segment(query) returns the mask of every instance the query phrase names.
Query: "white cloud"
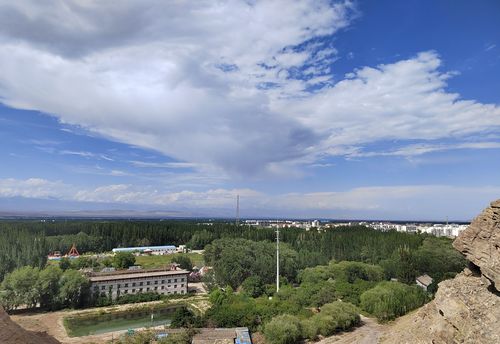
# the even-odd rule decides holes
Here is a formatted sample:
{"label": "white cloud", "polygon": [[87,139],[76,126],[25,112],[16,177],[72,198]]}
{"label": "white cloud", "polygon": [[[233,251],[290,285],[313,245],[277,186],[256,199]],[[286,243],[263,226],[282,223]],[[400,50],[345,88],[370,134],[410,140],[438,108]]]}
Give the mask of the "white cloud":
{"label": "white cloud", "polygon": [[465,142],[467,143],[451,144],[414,144],[405,146],[394,150],[378,152],[365,152],[357,151],[350,153],[350,157],[361,157],[384,156],[403,156],[408,157],[421,155],[433,152],[463,149],[500,149],[500,142]]}
{"label": "white cloud", "polygon": [[159,206],[189,207],[193,209],[200,208],[209,208],[230,207],[234,206],[237,194],[247,198],[254,198],[260,196],[260,193],[249,189],[234,189],[230,190],[224,189],[211,189],[199,192],[189,191],[171,192],[152,187],[138,187],[133,185],[121,184],[109,185],[87,190],[80,190],[74,195],[73,199],[78,201],[91,202],[117,203],[136,204]]}
{"label": "white cloud", "polygon": [[12,178],[5,179],[0,179],[0,197],[15,197],[36,198],[47,199],[54,198],[61,199],[71,197],[72,191],[63,183],[59,181],[50,181],[39,178],[31,178],[24,180],[20,180]]}
{"label": "white cloud", "polygon": [[186,168],[192,168],[199,167],[198,165],[193,163],[179,162],[165,162],[161,163],[157,162],[152,162],[134,161],[130,161],[130,163],[134,166],[138,167],[153,168],[167,168],[171,169]]}
{"label": "white cloud", "polygon": [[485,52],[487,52],[495,48],[496,46],[496,44],[492,44],[488,45],[485,49]]}
{"label": "white cloud", "polygon": [[462,138],[467,135],[500,130],[500,109],[497,105],[481,104],[473,101],[460,99],[459,95],[445,92],[446,80],[451,77],[451,73],[441,73],[438,69],[441,63],[439,56],[432,52],[424,52],[413,58],[386,65],[381,65],[376,68],[366,67],[356,71],[353,75],[331,87],[307,99],[295,101],[291,104],[284,102],[279,105],[283,112],[286,105],[306,125],[327,136],[318,147],[320,152],[326,152],[346,146],[361,146],[376,141],[397,139],[402,140],[416,139],[431,140],[446,138]]}
{"label": "white cloud", "polygon": [[[375,217],[383,219],[443,219],[447,216],[459,220],[470,219],[491,201],[497,198],[500,193],[500,186],[484,186],[420,185],[382,186],[359,187],[343,191],[330,191],[310,193],[293,193],[270,195],[250,189],[212,189],[196,192],[187,190],[175,192],[151,186],[140,186],[128,184],[115,184],[83,189],[72,185],[37,178],[23,179],[0,179],[0,198],[17,197],[71,201],[121,204],[124,208],[128,205],[146,207],[152,210],[164,208],[170,210],[189,209],[193,211],[214,210],[211,215],[231,214],[235,208],[236,195],[240,195],[242,216],[282,216],[307,217],[318,216],[336,218],[366,218]],[[85,205],[81,205],[81,209],[85,211]]]}
{"label": "white cloud", "polygon": [[[0,6],[0,64],[0,94],[3,102],[12,107],[34,109],[56,116],[64,123],[76,125],[109,138],[140,147],[153,149],[180,161],[175,167],[202,166],[235,174],[289,173],[294,163],[315,162],[322,157],[355,152],[376,141],[398,139],[434,140],[451,137],[457,140],[484,132],[496,133],[500,126],[500,109],[496,105],[479,103],[446,91],[447,81],[453,74],[440,71],[441,59],[435,52],[425,52],[395,63],[361,68],[334,84],[331,64],[339,57],[330,40],[320,39],[349,25],[356,11],[351,2],[341,2],[331,6],[330,1],[309,1],[296,2],[281,1],[181,2],[127,1],[118,6],[100,2],[55,2],[49,5],[35,1],[6,3]],[[311,85],[317,87],[313,93],[306,91]]]}

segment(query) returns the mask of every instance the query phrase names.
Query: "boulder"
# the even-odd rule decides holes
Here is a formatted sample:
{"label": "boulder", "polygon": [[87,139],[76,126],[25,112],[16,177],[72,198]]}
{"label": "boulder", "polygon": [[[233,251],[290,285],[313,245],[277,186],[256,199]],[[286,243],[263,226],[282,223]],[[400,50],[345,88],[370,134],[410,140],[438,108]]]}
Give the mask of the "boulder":
{"label": "boulder", "polygon": [[492,287],[499,291],[500,289],[500,199],[494,202],[477,217],[473,221],[467,229],[460,234],[453,244],[456,249],[464,254],[468,260],[480,269],[482,275],[490,281]]}

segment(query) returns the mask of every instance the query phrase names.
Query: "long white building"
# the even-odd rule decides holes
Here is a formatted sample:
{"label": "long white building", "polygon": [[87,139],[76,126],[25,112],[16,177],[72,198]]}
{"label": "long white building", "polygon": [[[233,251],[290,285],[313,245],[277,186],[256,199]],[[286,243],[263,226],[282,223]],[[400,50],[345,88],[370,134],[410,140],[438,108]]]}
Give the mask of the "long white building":
{"label": "long white building", "polygon": [[163,246],[147,246],[135,247],[113,248],[112,251],[113,253],[124,252],[128,252],[135,253],[133,252],[143,253],[147,253],[155,255],[161,255],[170,254],[178,252],[178,250],[176,246],[170,245],[165,245]]}
{"label": "long white building", "polygon": [[188,279],[189,272],[185,270],[162,270],[158,269],[148,270],[130,270],[102,273],[94,273],[89,276],[91,284],[91,290],[93,295],[98,295],[111,296],[113,300],[122,295],[144,293],[153,292],[163,294],[186,294],[188,291]]}

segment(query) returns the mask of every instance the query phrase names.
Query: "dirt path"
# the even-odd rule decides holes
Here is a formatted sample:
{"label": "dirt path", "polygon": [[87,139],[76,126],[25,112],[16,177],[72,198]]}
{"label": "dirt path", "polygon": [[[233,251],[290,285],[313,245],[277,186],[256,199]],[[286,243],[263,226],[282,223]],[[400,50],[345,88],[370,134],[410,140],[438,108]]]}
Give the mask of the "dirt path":
{"label": "dirt path", "polygon": [[346,332],[341,334],[326,338],[316,343],[319,344],[374,344],[379,343],[379,339],[386,327],[377,323],[375,319],[361,316],[361,326],[360,326],[349,332]]}
{"label": "dirt path", "polygon": [[[11,319],[27,330],[46,332],[53,337],[65,344],[78,344],[101,343],[115,339],[127,331],[124,330],[82,337],[69,337],[64,327],[63,320],[65,317],[70,316],[94,313],[102,311],[122,311],[143,306],[150,306],[164,302],[162,301],[151,302],[132,304],[82,310],[67,310],[43,313],[29,313],[17,315],[12,315]],[[170,303],[173,304],[180,302],[185,302],[192,303],[192,306],[201,311],[205,308],[206,298],[195,297],[191,299],[187,299],[171,300]],[[158,327],[163,329],[163,326]]]}

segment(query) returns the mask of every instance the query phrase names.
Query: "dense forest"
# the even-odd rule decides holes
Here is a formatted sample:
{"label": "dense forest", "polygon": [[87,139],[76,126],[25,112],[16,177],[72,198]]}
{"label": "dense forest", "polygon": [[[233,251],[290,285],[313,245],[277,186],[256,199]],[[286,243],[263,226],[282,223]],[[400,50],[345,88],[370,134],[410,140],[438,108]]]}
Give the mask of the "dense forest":
{"label": "dense forest", "polygon": [[[41,268],[45,265],[47,252],[57,250],[66,253],[74,242],[81,253],[110,251],[114,247],[142,245],[186,244],[193,249],[200,249],[220,238],[238,238],[253,241],[275,241],[274,229],[239,226],[220,222],[209,225],[199,224],[193,221],[170,220],[168,221],[59,221],[51,222],[29,221],[0,221],[0,282],[6,273],[18,267],[28,265]],[[388,232],[379,232],[362,226],[341,227],[323,232],[307,231],[297,228],[283,229],[281,235],[282,241],[297,254],[294,269],[298,270],[308,267],[327,264],[332,259],[338,261],[349,260],[383,265],[388,277],[399,276],[410,281],[415,273],[422,271],[434,273],[438,279],[447,278],[446,272],[458,271],[465,264],[463,258],[451,247],[449,238],[437,238],[427,235],[399,233],[394,231]],[[401,264],[405,264],[408,276],[402,277]],[[269,255],[273,254],[269,245]]]}
{"label": "dense forest", "polygon": [[[275,237],[274,230],[269,228],[257,228],[245,226],[236,226],[222,222],[211,225],[204,225],[191,221],[59,221],[51,222],[29,221],[8,221],[0,222],[0,282],[7,273],[17,267],[28,265],[41,268],[45,265],[47,253],[51,251],[67,252],[74,242],[81,253],[110,251],[113,247],[143,245],[185,244],[194,249],[201,249],[219,238],[240,238],[255,241],[273,241]],[[398,248],[405,247],[411,251],[421,247],[427,236],[393,232],[382,233],[362,226],[342,227],[321,233],[295,228],[282,230],[281,239],[298,253],[298,269],[328,263],[331,259],[361,261],[371,263],[378,263],[385,259],[389,259]]]}

